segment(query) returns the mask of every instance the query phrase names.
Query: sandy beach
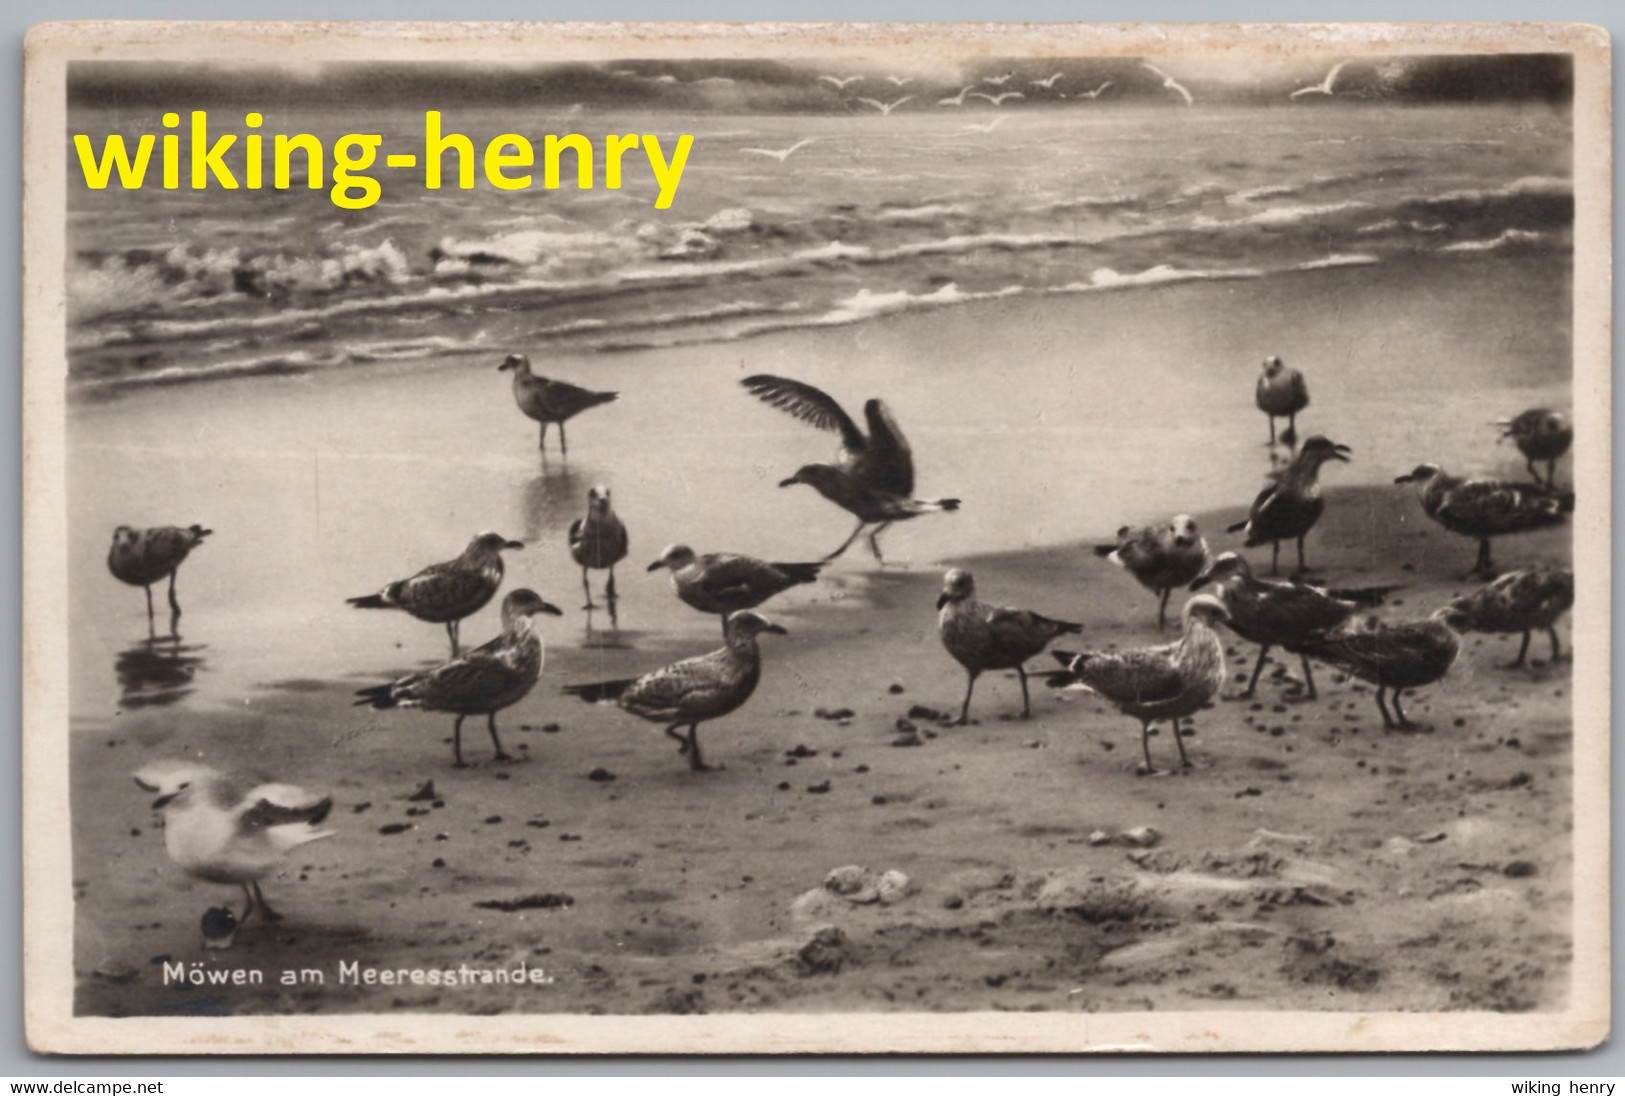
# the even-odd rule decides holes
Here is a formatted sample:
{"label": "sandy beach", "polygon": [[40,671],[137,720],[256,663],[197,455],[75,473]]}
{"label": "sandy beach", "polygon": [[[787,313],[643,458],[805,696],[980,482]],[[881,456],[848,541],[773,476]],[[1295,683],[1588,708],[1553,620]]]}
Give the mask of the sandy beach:
{"label": "sandy beach", "polygon": [[[1327,470],[1327,514],[1308,541],[1314,574],[1336,586],[1399,585],[1383,614],[1421,617],[1470,587],[1473,544],[1427,521],[1412,490],[1391,481],[1421,461],[1522,478],[1522,461],[1487,423],[1530,406],[1570,406],[1569,277],[1556,263],[1511,252],[1469,262],[1449,257],[1265,278],[961,306],[721,344],[554,358],[547,367],[623,398],[572,423],[570,464],[540,456],[493,357],[198,384],[79,403],[69,412],[76,1010],[108,1016],[367,1011],[665,1013],[747,1011],[1528,1010],[1561,1007],[1569,984],[1573,742],[1568,662],[1507,669],[1517,637],[1469,636],[1448,678],[1405,698],[1418,732],[1384,733],[1370,687],[1317,668],[1320,700],[1301,699],[1295,658],[1267,671],[1254,702],[1235,701],[1257,650],[1227,634],[1227,696],[1193,721],[1188,773],[1138,777],[1138,725],[1091,695],[1036,685],[1028,721],[1013,674],[984,677],[967,727],[946,727],[965,680],[936,638],[934,602],[946,566],[972,568],[984,598],[1085,623],[1077,649],[1158,643],[1154,597],[1088,550],[1122,524],[1193,513],[1215,552],[1241,546],[1229,533],[1271,466],[1251,383],[1265,353],[1303,367],[1315,397],[1299,428],[1353,446],[1354,462]],[[717,772],[693,773],[652,725],[560,695],[562,684],[630,675],[715,646],[716,621],[682,607],[646,565],[670,541],[779,559],[817,558],[851,531],[847,517],[808,490],[773,487],[799,464],[828,457],[832,441],[748,399],[735,382],[753,372],[789,374],[834,392],[850,409],[883,394],[914,442],[922,496],[960,496],[964,510],[897,525],[883,542],[895,564],[881,569],[859,549],[765,608],[790,634],[764,637],[764,679],[747,707],[699,732]],[[528,584],[568,610],[543,624],[549,648],[542,684],[501,722],[516,763],[492,764],[483,729],[464,736],[471,769],[452,768],[449,717],[352,708],[354,690],[443,657],[444,632],[399,615],[354,613],[342,601],[453,553],[486,527],[528,542],[510,561],[506,590]],[[158,758],[193,758],[331,793],[335,837],[302,850],[265,890],[286,921],[246,925],[230,951],[200,951],[199,916],[237,891],[184,878],[130,772]],[[119,522],[206,521],[218,534],[181,570],[182,639],[148,645],[140,595],[105,574],[106,532]],[[595,482],[608,482],[632,533],[618,636],[587,631],[563,534]],[[522,962],[548,974],[536,985],[340,985],[341,969],[509,969]],[[845,865],[906,874],[909,891],[893,903],[848,901],[823,885]],[[1568,528],[1499,540],[1501,566],[1570,560]],[[172,963],[265,972],[261,986],[165,985]],[[467,640],[495,634],[495,604],[463,624]],[[276,985],[288,968],[321,971],[321,984]],[[1161,835],[1148,846],[1121,837],[1140,826]],[[1172,757],[1165,727],[1151,750]]]}

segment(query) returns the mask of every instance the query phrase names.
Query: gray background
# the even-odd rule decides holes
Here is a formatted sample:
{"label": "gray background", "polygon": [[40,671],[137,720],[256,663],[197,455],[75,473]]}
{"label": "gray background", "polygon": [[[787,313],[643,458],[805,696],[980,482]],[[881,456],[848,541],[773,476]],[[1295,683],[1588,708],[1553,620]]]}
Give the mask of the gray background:
{"label": "gray background", "polygon": [[[23,0],[0,8],[0,71],[15,94],[0,118],[0,148],[17,150],[0,175],[0,197],[9,208],[21,211],[22,36],[34,22],[76,19],[139,19],[665,20],[1138,22],[1549,21],[1592,23],[1618,37],[1625,24],[1625,7],[1616,0],[1297,0],[1231,0],[1220,5],[1188,0],[1076,3],[1057,0],[693,0],[557,0],[545,5],[514,0],[399,0],[389,5],[353,0],[94,0]],[[0,788],[10,793],[14,840],[0,843],[0,881],[13,897],[0,905],[0,1076],[119,1076],[487,1074],[491,1075],[852,1074],[934,1075],[1027,1073],[1045,1075],[1135,1076],[1360,1075],[1470,1075],[1550,1078],[1625,1075],[1625,1051],[1616,1039],[1594,1053],[1542,1055],[1212,1056],[1175,1059],[1148,1057],[680,1059],[632,1058],[581,1060],[529,1058],[443,1059],[133,1059],[51,1058],[29,1053],[22,1027],[20,777],[18,753],[0,748]],[[15,698],[0,720],[5,742],[20,742],[20,389],[20,215],[0,226],[0,327],[18,333],[0,353],[0,420],[11,441],[0,449],[0,509],[6,528],[0,543],[0,587],[10,592],[0,622],[0,695]],[[1616,750],[1612,775],[1618,789],[1625,761]],[[1620,96],[1615,72],[1616,147]],[[1616,961],[1614,1000],[1617,1014],[1620,979]],[[1614,680],[1620,680],[1620,654],[1615,651]],[[1622,495],[1616,479],[1614,502],[1619,509]]]}

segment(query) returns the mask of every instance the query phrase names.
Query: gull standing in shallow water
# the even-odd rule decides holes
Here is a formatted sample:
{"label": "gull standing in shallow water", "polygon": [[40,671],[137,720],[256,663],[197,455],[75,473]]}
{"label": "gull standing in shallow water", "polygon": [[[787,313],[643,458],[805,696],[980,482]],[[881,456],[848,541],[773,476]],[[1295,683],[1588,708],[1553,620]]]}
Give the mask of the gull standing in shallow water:
{"label": "gull standing in shallow water", "polygon": [[319,798],[295,786],[231,778],[207,766],[190,762],[170,761],[150,764],[134,773],[135,782],[145,791],[158,795],[151,808],[162,812],[167,853],[189,875],[212,883],[241,885],[248,905],[237,921],[246,921],[257,909],[265,920],[281,919],[265,902],[258,881],[275,870],[289,851],[313,841],[331,836],[333,831],[315,829],[331,812],[332,798]]}
{"label": "gull standing in shallow water", "polygon": [[1082,625],[1048,618],[1029,611],[984,605],[977,599],[974,579],[969,571],[954,568],[945,574],[943,590],[937,601],[939,635],[946,650],[966,669],[968,681],[958,725],[968,722],[968,708],[978,675],[987,670],[1016,669],[1023,693],[1022,719],[1030,717],[1030,701],[1024,661],[1041,653],[1050,641],[1064,634],[1081,633]]}
{"label": "gull standing in shallow water", "polygon": [[1365,590],[1330,591],[1299,582],[1273,581],[1255,577],[1245,559],[1232,551],[1220,554],[1207,569],[1189,584],[1193,592],[1210,583],[1216,584],[1218,596],[1225,606],[1231,631],[1260,647],[1250,682],[1241,697],[1252,698],[1270,647],[1278,646],[1300,655],[1308,698],[1318,697],[1309,661],[1301,653],[1302,644],[1347,621],[1361,608],[1380,604],[1392,587],[1376,587]]}
{"label": "gull standing in shallow water", "polygon": [[390,683],[358,690],[356,706],[368,705],[381,710],[402,707],[455,714],[453,743],[455,768],[465,767],[460,748],[461,725],[466,716],[486,714],[496,760],[512,760],[502,749],[494,714],[519,702],[532,691],[543,669],[545,654],[543,638],[531,618],[537,613],[561,616],[560,610],[529,589],[518,589],[506,595],[502,607],[503,631],[496,639],[433,669],[406,676]]}
{"label": "gull standing in shallow water", "polygon": [[725,638],[728,631],[728,614],[756,607],[777,594],[796,585],[815,582],[824,563],[769,563],[753,557],[726,553],[697,554],[687,545],[676,544],[667,547],[647,569],[650,573],[664,567],[670,569],[672,585],[679,599],[702,612],[721,614]]}
{"label": "gull standing in shallow water", "polygon": [[[785,629],[750,610],[740,610],[724,619],[725,646],[705,655],[683,660],[637,678],[565,687],[565,692],[591,703],[615,703],[625,711],[651,722],[668,724],[664,733],[680,743],[679,754],[687,754],[692,771],[705,770],[697,738],[698,724],[717,719],[739,709],[754,692],[760,680],[761,664],[757,635],[763,632],[786,635]],[[689,728],[686,736],[677,732],[685,725]]]}
{"label": "gull standing in shallow water", "polygon": [[586,600],[584,608],[590,613],[595,607],[591,597],[588,572],[592,568],[609,570],[604,593],[612,626],[618,628],[617,601],[613,567],[628,554],[629,542],[625,526],[612,509],[609,488],[599,485],[589,489],[587,515],[573,521],[567,533],[572,558],[582,569],[582,579]]}
{"label": "gull standing in shallow water", "polygon": [[[1555,463],[1572,448],[1573,429],[1564,413],[1545,409],[1532,409],[1510,419],[1500,420],[1493,424],[1503,429],[1502,441],[1511,437],[1525,458],[1528,470],[1536,483],[1555,490]],[[1547,475],[1543,482],[1535,467],[1535,461],[1546,461]]]}
{"label": "gull standing in shallow water", "polygon": [[1534,629],[1545,630],[1551,642],[1551,661],[1555,663],[1563,658],[1554,624],[1574,604],[1574,578],[1572,570],[1538,566],[1507,573],[1467,595],[1450,601],[1445,622],[1457,631],[1508,634],[1522,633],[1522,641],[1517,657],[1508,668],[1523,666]]}
{"label": "gull standing in shallow water", "polygon": [[1178,515],[1164,525],[1119,528],[1116,544],[1095,546],[1095,553],[1130,572],[1141,585],[1159,595],[1158,630],[1165,626],[1166,607],[1172,590],[1190,583],[1208,562],[1209,549],[1190,515]]}
{"label": "gull standing in shallow water", "polygon": [[107,561],[110,572],[123,583],[144,587],[150,628],[154,620],[151,584],[167,577],[172,627],[182,614],[175,592],[176,573],[193,548],[202,543],[213,531],[196,524],[186,528],[167,526],[139,530],[121,525],[115,530]]}
{"label": "gull standing in shallow water", "polygon": [[1478,557],[1471,575],[1489,575],[1492,569],[1490,540],[1494,536],[1523,532],[1563,523],[1575,505],[1573,494],[1559,495],[1540,485],[1490,479],[1470,479],[1450,475],[1436,464],[1420,464],[1411,472],[1395,478],[1395,484],[1418,483],[1424,513],[1447,530],[1478,540]]}
{"label": "gull standing in shallow water", "polygon": [[1270,429],[1270,446],[1276,445],[1275,418],[1282,416],[1288,417],[1290,423],[1279,439],[1291,448],[1296,446],[1295,416],[1309,405],[1309,396],[1304,378],[1299,370],[1286,367],[1278,356],[1264,359],[1262,371],[1255,388],[1255,402],[1257,407],[1268,416]]}
{"label": "gull standing in shallow water", "polygon": [[890,523],[932,512],[958,510],[959,499],[913,500],[915,476],[911,449],[885,403],[870,398],[864,407],[868,430],[867,435],[832,397],[810,384],[770,375],[753,375],[740,383],[756,397],[819,429],[837,432],[843,441],[837,464],[806,464],[779,485],[808,484],[859,519],[858,527],[836,550],[824,558],[826,562],[840,556],[869,524],[878,525],[868,538],[876,560],[884,563],[877,538]]}
{"label": "gull standing in shallow water", "polygon": [[460,621],[476,612],[490,601],[505,575],[501,550],[518,550],[524,545],[493,532],[478,534],[456,559],[429,566],[410,578],[390,583],[378,594],[347,599],[347,603],[357,608],[374,609],[398,608],[425,622],[445,624],[454,658],[459,654]]}
{"label": "gull standing in shallow water", "polygon": [[1304,538],[1320,518],[1325,504],[1318,478],[1320,466],[1328,460],[1349,461],[1350,447],[1332,442],[1317,434],[1306,441],[1302,449],[1284,469],[1274,475],[1275,482],[1264,488],[1254,501],[1248,520],[1228,526],[1227,532],[1246,531],[1245,547],[1254,547],[1266,542],[1272,543],[1271,575],[1277,573],[1280,540],[1297,540],[1299,574],[1307,570],[1304,553]]}
{"label": "gull standing in shallow water", "polygon": [[1154,722],[1169,721],[1180,753],[1182,768],[1191,765],[1180,737],[1179,720],[1201,709],[1219,693],[1225,678],[1224,648],[1212,622],[1226,619],[1227,613],[1221,601],[1209,595],[1197,595],[1186,602],[1183,612],[1183,637],[1174,644],[1115,652],[1051,653],[1065,671],[1049,678],[1051,685],[1081,684],[1112,703],[1120,711],[1141,721],[1145,774],[1155,773],[1149,751],[1149,727]]}
{"label": "gull standing in shallow water", "polygon": [[[1376,701],[1386,727],[1408,728],[1412,726],[1400,705],[1400,691],[1436,682],[1447,673],[1459,653],[1459,641],[1448,624],[1453,611],[1446,607],[1423,619],[1387,624],[1374,616],[1352,619],[1336,629],[1304,642],[1301,652],[1377,686]],[[1394,717],[1390,716],[1384,697],[1391,688]]]}
{"label": "gull standing in shallow water", "polygon": [[514,371],[513,390],[515,401],[524,414],[540,423],[539,447],[545,453],[545,440],[548,424],[557,423],[559,427],[561,454],[567,458],[566,421],[585,410],[618,399],[618,392],[596,392],[565,382],[534,375],[528,357],[520,352],[509,355],[498,367],[499,371]]}

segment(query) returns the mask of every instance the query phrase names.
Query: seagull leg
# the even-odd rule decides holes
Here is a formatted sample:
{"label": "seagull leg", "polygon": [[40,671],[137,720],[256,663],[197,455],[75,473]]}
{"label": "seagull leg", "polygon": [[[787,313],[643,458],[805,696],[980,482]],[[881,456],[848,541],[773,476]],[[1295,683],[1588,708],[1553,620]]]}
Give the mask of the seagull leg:
{"label": "seagull leg", "polygon": [[559,424],[559,431],[561,442],[561,456],[567,458],[567,445],[565,431],[565,424],[562,420]]}
{"label": "seagull leg", "polygon": [[458,656],[458,642],[455,627],[455,622],[448,621],[445,626],[451,646],[453,659]]}
{"label": "seagull leg", "polygon": [[1518,654],[1515,660],[1509,664],[1507,668],[1517,668],[1523,666],[1531,641],[1532,633],[1526,630],[1523,634],[1522,640]]}
{"label": "seagull leg", "polygon": [[1385,728],[1391,728],[1395,726],[1394,722],[1385,702],[1386,687],[1379,686],[1376,696],[1376,701],[1382,716]]}
{"label": "seagull leg", "polygon": [[149,630],[153,629],[154,612],[150,585],[145,585],[144,588],[146,595],[147,609],[149,620]]}
{"label": "seagull leg", "polygon": [[1299,564],[1298,570],[1300,574],[1306,573],[1308,570],[1305,558],[1304,549],[1304,537],[1300,535],[1297,539],[1297,549]]}
{"label": "seagull leg", "polygon": [[254,900],[264,920],[269,921],[278,921],[283,919],[283,915],[275,911],[266,904],[258,882],[254,881],[250,884]]}
{"label": "seagull leg", "polygon": [[679,742],[679,755],[686,754],[689,749],[689,743],[687,738],[677,732],[678,728],[684,725],[679,722],[666,727],[665,734]]}
{"label": "seagull leg", "polygon": [[1270,572],[1272,576],[1278,574],[1279,541],[1272,541],[1272,563]]}
{"label": "seagull leg", "polygon": [[967,670],[968,679],[966,692],[964,697],[960,716],[954,725],[965,725],[968,721],[968,709],[977,676],[976,672]]}
{"label": "seagull leg", "polygon": [[1025,719],[1030,718],[1030,700],[1027,679],[1024,666],[1018,665],[1017,670],[1023,694],[1023,707],[1021,718]]}
{"label": "seagull leg", "polygon": [[1318,693],[1313,678],[1310,662],[1307,657],[1300,654],[1300,659],[1306,683],[1308,700],[1318,699]]}
{"label": "seagull leg", "polygon": [[688,742],[691,771],[706,771],[709,767],[703,763],[697,738],[698,722],[689,724]]}
{"label": "seagull leg", "polygon": [[889,521],[880,524],[870,535],[869,542],[873,553],[876,559],[882,566],[885,562],[878,544],[878,536],[892,523]]}
{"label": "seagull leg", "polygon": [[459,768],[463,768],[467,767],[461,756],[460,747],[460,735],[461,725],[465,717],[459,714],[454,721],[454,767]]}
{"label": "seagull leg", "polygon": [[254,896],[247,883],[241,884],[245,897],[245,907],[243,912],[238,918],[239,926],[247,922],[256,907]]}
{"label": "seagull leg", "polygon": [[172,612],[172,625],[183,614],[175,594],[175,583],[177,570],[170,572],[168,588],[168,599]]}
{"label": "seagull leg", "polygon": [[1184,748],[1179,719],[1171,720],[1173,734],[1181,759],[1181,769],[1193,767]]}
{"label": "seagull leg", "polygon": [[1564,656],[1561,653],[1557,634],[1555,628],[1548,625],[1547,632],[1551,642],[1552,652],[1550,662],[1555,663],[1562,660]]}
{"label": "seagull leg", "polygon": [[1546,486],[1550,489],[1555,489],[1555,468],[1556,458],[1550,458],[1547,463],[1547,471]]}
{"label": "seagull leg", "polygon": [[1533,457],[1526,458],[1526,467],[1534,480],[1538,484],[1543,484],[1542,478],[1536,468]]}
{"label": "seagull leg", "polygon": [[1149,721],[1142,720],[1142,748],[1144,759],[1146,776],[1156,773],[1149,751]]}
{"label": "seagull leg", "polygon": [[545,456],[545,442],[547,430],[547,424],[544,420],[540,425],[540,433],[539,448]]}
{"label": "seagull leg", "polygon": [[596,608],[591,596],[589,581],[589,576],[588,567],[582,566],[582,579],[586,602],[582,609],[590,612]]}
{"label": "seagull leg", "polygon": [[1164,630],[1166,625],[1166,610],[1172,589],[1165,587],[1162,591],[1159,606],[1158,626],[1160,631]]}
{"label": "seagull leg", "polygon": [[605,596],[608,606],[612,629],[618,631],[617,598],[613,568],[611,565],[605,589]]}
{"label": "seagull leg", "polygon": [[1396,716],[1398,728],[1409,729],[1414,726],[1407,718],[1400,704],[1401,689],[1395,688],[1390,699]]}
{"label": "seagull leg", "polygon": [[868,523],[860,520],[858,526],[848,538],[834,551],[823,558],[822,562],[827,562],[836,558],[843,554],[862,532],[865,527]]}
{"label": "seagull leg", "polygon": [[512,757],[503,750],[495,723],[494,712],[488,714],[488,729],[494,745],[495,751],[494,758],[499,761],[511,761]]}
{"label": "seagull leg", "polygon": [[1295,451],[1297,439],[1295,427],[1295,412],[1289,415],[1289,425],[1286,431],[1282,435],[1282,441]]}
{"label": "seagull leg", "polygon": [[1270,435],[1268,444],[1272,449],[1277,443],[1275,425],[1275,415],[1268,415]]}
{"label": "seagull leg", "polygon": [[1488,577],[1492,567],[1490,547],[1490,541],[1488,537],[1480,537],[1479,542],[1478,558],[1473,574]]}
{"label": "seagull leg", "polygon": [[1257,684],[1270,649],[1270,645],[1264,645],[1260,647],[1252,676],[1246,689],[1240,696],[1245,699],[1249,699],[1254,696]]}

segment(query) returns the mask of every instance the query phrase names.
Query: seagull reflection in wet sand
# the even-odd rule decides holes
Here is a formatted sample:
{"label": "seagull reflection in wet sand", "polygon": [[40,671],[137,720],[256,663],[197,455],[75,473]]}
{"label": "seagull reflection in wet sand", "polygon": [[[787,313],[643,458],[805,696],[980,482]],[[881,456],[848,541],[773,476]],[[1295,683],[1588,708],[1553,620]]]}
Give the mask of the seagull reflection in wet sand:
{"label": "seagull reflection in wet sand", "polygon": [[120,689],[120,705],[126,709],[168,706],[185,698],[195,691],[194,676],[208,664],[202,653],[208,646],[200,644],[183,644],[179,634],[148,638],[132,645],[117,655],[113,667]]}

